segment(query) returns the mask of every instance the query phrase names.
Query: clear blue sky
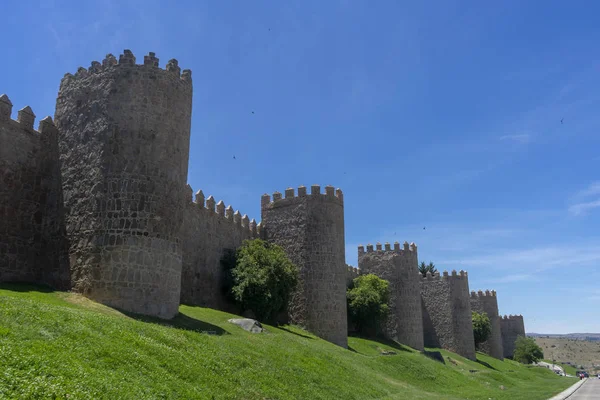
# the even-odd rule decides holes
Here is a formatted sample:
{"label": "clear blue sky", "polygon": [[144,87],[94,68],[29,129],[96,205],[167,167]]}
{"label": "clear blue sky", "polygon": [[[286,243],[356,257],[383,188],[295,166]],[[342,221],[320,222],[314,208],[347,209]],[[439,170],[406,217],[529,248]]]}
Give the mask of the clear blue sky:
{"label": "clear blue sky", "polygon": [[524,314],[527,332],[563,333],[600,330],[600,177],[599,173],[600,43],[600,5],[593,2],[454,1],[420,2],[339,0],[286,2],[270,1],[58,1],[4,1],[0,6],[0,25],[4,42],[0,81],[0,91],[8,94],[17,109],[29,104],[40,119],[52,113],[61,76],[108,54],[131,49],[140,62],[148,51],[155,51],[163,67],[171,57],[193,71],[194,95],[189,183],[259,221],[261,194],[301,185],[330,184],[345,190],[347,262],[356,265],[356,245],[397,240],[418,243],[420,260],[435,262],[439,269],[468,269],[471,289],[497,289],[501,314]]}

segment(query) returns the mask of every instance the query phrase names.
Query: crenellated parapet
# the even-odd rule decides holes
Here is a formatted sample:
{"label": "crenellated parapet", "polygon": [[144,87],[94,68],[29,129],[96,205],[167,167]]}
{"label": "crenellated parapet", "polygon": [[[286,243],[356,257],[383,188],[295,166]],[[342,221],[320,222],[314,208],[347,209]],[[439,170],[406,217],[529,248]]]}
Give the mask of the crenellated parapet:
{"label": "crenellated parapet", "polygon": [[478,291],[471,291],[471,295],[470,293],[471,298],[494,297],[496,297],[496,291],[494,290],[486,290],[484,291],[480,290]]}
{"label": "crenellated parapet", "polygon": [[117,68],[125,71],[135,69],[139,71],[146,70],[156,73],[160,73],[164,72],[164,76],[171,78],[171,82],[179,82],[183,85],[187,85],[191,86],[192,81],[191,74],[191,70],[187,69],[181,70],[176,59],[172,59],[168,61],[164,70],[159,67],[159,61],[154,52],[150,52],[144,57],[143,64],[136,64],[136,58],[130,50],[125,49],[118,59],[112,54],[108,53],[102,61],[91,61],[89,68],[79,67],[74,74],[66,73],[61,81],[61,91],[63,85],[75,84],[79,81],[90,77],[97,74],[112,74]]}
{"label": "crenellated parapet", "polygon": [[388,242],[385,243],[383,247],[381,243],[376,243],[375,247],[371,244],[367,244],[365,251],[365,246],[361,245],[358,246],[358,255],[360,256],[365,253],[378,252],[394,252],[399,254],[403,254],[405,252],[409,252],[414,253],[415,257],[417,254],[417,246],[414,242],[409,244],[406,240],[401,247],[400,243],[396,241],[393,246]]}
{"label": "crenellated parapet", "polygon": [[234,211],[233,207],[229,205],[226,207],[224,202],[221,200],[217,202],[211,194],[207,199],[202,190],[198,190],[194,195],[193,201],[191,198],[188,204],[193,206],[193,209],[201,213],[215,214],[220,217],[226,222],[232,224],[240,229],[247,230],[251,236],[257,238],[260,236],[261,224],[256,222],[254,218],[251,221],[246,214],[242,215],[239,210]]}
{"label": "crenellated parapet", "polygon": [[512,315],[505,315],[501,318],[504,320],[521,321],[523,321],[523,316],[521,315],[514,315],[510,314]]}
{"label": "crenellated parapet", "polygon": [[455,270],[453,270],[449,273],[448,271],[444,270],[441,276],[439,272],[432,273],[427,271],[425,278],[420,273],[420,281],[425,283],[443,280],[462,279],[468,279],[468,272],[461,270],[458,272]]}
{"label": "crenellated parapet", "polygon": [[2,94],[0,97],[0,124],[4,123],[13,128],[24,132],[35,133],[42,135],[57,135],[58,131],[51,117],[48,116],[39,121],[38,128],[37,130],[34,129],[34,125],[36,116],[30,106],[24,107],[18,111],[17,118],[16,120],[11,119],[13,105],[7,94]]}
{"label": "crenellated parapet", "polygon": [[277,191],[272,194],[272,196],[266,193],[261,196],[261,208],[277,206],[284,206],[310,199],[337,203],[343,206],[343,194],[340,188],[336,189],[330,185],[326,186],[324,194],[321,191],[321,185],[312,185],[310,188],[310,193],[307,192],[307,187],[303,186],[298,186],[296,195],[295,189],[290,187],[285,190],[283,194]]}

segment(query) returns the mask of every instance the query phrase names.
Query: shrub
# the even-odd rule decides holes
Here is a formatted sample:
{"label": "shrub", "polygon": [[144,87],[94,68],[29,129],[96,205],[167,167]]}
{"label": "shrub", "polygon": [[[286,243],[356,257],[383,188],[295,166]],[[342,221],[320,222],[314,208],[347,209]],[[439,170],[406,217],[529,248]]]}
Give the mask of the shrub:
{"label": "shrub", "polygon": [[367,274],[354,279],[352,287],[347,292],[347,296],[349,320],[356,328],[358,332],[369,335],[377,334],[380,329],[381,324],[385,319],[389,312],[389,308],[388,304],[390,295],[389,290],[389,282],[380,278],[373,274]]}
{"label": "shrub", "polygon": [[241,307],[243,311],[251,310],[258,319],[266,323],[274,322],[278,312],[286,309],[292,292],[298,283],[298,269],[289,259],[281,247],[261,240],[245,240],[236,253],[235,267],[231,271],[232,288],[231,293],[233,298]]}
{"label": "shrub", "polygon": [[473,310],[472,314],[473,334],[476,348],[479,349],[479,346],[489,338],[492,329],[491,322],[486,312],[478,313]]}
{"label": "shrub", "polygon": [[515,343],[515,347],[513,359],[524,364],[530,364],[538,361],[544,357],[542,349],[538,346],[533,338],[523,336],[519,336]]}

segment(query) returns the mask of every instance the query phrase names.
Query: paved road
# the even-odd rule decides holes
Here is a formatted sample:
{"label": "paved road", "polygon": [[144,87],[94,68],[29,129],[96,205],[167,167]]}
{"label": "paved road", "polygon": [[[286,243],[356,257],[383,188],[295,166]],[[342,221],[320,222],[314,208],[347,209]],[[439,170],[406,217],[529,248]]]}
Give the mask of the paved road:
{"label": "paved road", "polygon": [[568,400],[600,400],[600,379],[596,378],[591,378],[586,381],[572,396],[568,397]]}

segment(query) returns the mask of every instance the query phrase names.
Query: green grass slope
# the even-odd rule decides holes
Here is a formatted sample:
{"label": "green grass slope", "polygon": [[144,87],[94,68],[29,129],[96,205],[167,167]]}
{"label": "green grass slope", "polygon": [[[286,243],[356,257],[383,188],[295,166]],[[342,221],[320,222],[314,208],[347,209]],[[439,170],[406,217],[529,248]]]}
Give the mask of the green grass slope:
{"label": "green grass slope", "polygon": [[[350,337],[348,350],[333,345],[295,327],[267,327],[269,334],[251,334],[227,322],[231,315],[210,309],[181,306],[181,314],[170,323],[123,314],[74,294],[46,291],[37,287],[3,284],[0,288],[0,399],[258,399],[458,399],[546,399],[566,388],[576,380],[558,376],[546,369],[526,367],[510,361],[501,361],[479,354],[476,363],[447,352],[429,349],[429,357],[393,343],[385,343]],[[383,355],[382,350],[395,351],[393,355]]]}

